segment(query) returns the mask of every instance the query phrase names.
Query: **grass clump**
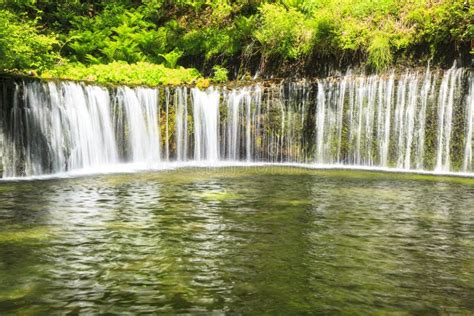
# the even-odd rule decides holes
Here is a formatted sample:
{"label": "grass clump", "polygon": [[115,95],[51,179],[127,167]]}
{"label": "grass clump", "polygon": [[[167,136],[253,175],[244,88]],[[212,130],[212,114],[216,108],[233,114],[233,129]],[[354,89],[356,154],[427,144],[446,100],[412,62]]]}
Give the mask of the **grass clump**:
{"label": "grass clump", "polygon": [[368,48],[368,61],[375,69],[382,70],[386,69],[392,62],[393,58],[391,50],[390,42],[388,37],[381,34],[374,37],[371,42]]}

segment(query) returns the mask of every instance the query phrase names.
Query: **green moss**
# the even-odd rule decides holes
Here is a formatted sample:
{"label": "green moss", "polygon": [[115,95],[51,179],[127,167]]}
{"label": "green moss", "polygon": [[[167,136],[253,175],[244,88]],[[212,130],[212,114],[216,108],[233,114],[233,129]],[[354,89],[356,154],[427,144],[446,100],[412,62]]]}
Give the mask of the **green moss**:
{"label": "green moss", "polygon": [[125,62],[111,62],[113,63],[86,66],[79,63],[74,63],[57,66],[48,71],[44,72],[41,77],[47,79],[55,78],[73,80],[79,80],[95,82],[102,84],[118,84],[155,86],[160,85],[176,85],[189,84],[201,77],[200,73],[195,69],[181,67],[177,69],[168,68],[162,65],[144,62],[140,62],[133,64],[129,64]]}
{"label": "green moss", "polygon": [[211,201],[217,201],[234,200],[239,198],[239,195],[237,194],[232,193],[224,191],[207,191],[197,195],[203,199]]}
{"label": "green moss", "polygon": [[11,242],[17,243],[28,242],[32,242],[44,240],[49,239],[53,234],[50,228],[45,226],[36,226],[38,227],[22,229],[5,231],[0,232],[0,243]]}
{"label": "green moss", "polygon": [[112,230],[142,230],[144,226],[140,223],[132,222],[114,221],[110,221],[112,222],[107,222],[104,224],[105,228]]}
{"label": "green moss", "polygon": [[30,295],[34,292],[36,288],[36,284],[24,284],[26,285],[14,287],[13,289],[0,291],[0,300],[1,302],[19,300]]}

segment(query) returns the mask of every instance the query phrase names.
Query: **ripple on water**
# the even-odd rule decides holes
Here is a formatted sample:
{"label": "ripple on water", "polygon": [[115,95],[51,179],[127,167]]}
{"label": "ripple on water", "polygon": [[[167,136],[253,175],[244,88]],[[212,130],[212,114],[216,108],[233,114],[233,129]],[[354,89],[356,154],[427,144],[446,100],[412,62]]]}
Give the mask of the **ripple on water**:
{"label": "ripple on water", "polygon": [[260,168],[189,169],[164,172],[0,184],[0,313],[129,313],[166,312],[171,313],[224,312],[250,314],[271,313],[470,313],[474,311],[474,207],[474,183],[448,179],[348,171],[311,170],[266,167]]}

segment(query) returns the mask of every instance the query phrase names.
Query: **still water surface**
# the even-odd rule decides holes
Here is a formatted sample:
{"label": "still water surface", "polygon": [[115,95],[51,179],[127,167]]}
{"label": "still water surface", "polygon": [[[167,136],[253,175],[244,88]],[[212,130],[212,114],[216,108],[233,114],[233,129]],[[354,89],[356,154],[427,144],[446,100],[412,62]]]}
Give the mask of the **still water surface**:
{"label": "still water surface", "polygon": [[184,169],[163,172],[0,183],[0,314],[103,313],[175,312],[179,313],[224,312],[241,314],[354,313],[366,314],[386,312],[419,313],[474,313],[474,180],[354,171],[321,170],[275,167],[254,168]]}

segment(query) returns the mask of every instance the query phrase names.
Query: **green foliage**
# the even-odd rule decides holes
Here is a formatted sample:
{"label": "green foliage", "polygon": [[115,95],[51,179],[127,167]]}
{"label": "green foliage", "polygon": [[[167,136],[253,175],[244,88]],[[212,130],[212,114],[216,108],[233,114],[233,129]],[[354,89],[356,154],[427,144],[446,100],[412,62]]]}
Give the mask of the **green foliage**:
{"label": "green foliage", "polygon": [[157,85],[174,85],[187,84],[191,83],[200,77],[200,73],[195,69],[184,69],[186,68],[172,69],[168,68],[162,65],[152,64],[145,62],[139,62],[132,65],[122,61],[113,63],[87,66],[79,63],[72,63],[55,67],[49,71],[42,74],[42,78],[57,78],[73,80],[78,80],[93,81],[104,84],[117,84],[140,85],[156,86]]}
{"label": "green foliage", "polygon": [[188,55],[197,56],[204,56],[205,59],[208,60],[215,56],[224,55],[228,56],[233,54],[237,51],[235,49],[236,43],[233,39],[231,30],[227,29],[221,29],[217,27],[208,27],[201,29],[188,31],[183,37],[181,43],[182,48]]}
{"label": "green foliage", "polygon": [[225,68],[218,65],[215,65],[213,68],[214,75],[213,73],[212,81],[215,83],[223,83],[227,81],[228,81],[228,70]]}
{"label": "green foliage", "polygon": [[179,50],[176,49],[171,52],[164,54],[160,54],[160,55],[165,61],[165,65],[170,68],[176,68],[177,63],[179,59],[183,54],[183,52]]}
{"label": "green foliage", "polygon": [[208,9],[203,13],[202,20],[195,20],[186,25],[183,36],[178,41],[178,46],[189,56],[200,59],[203,57],[205,61],[216,59],[222,60],[240,53],[245,48],[245,44],[252,40],[252,32],[254,32],[256,15],[247,16],[237,14],[242,7],[241,1],[207,1]]}
{"label": "green foliage", "polygon": [[54,35],[50,36],[39,34],[35,21],[25,21],[19,20],[16,16],[9,12],[4,10],[0,10],[0,69],[33,69],[42,70],[52,65],[57,60],[59,56],[53,49],[58,42]]}
{"label": "green foliage", "polygon": [[388,67],[392,61],[392,56],[390,43],[388,37],[382,33],[375,36],[372,40],[368,49],[369,56],[367,61],[376,69],[382,70]]}
{"label": "green foliage", "polygon": [[435,54],[439,46],[451,42],[468,42],[474,39],[474,30],[472,21],[473,15],[473,9],[469,5],[469,1],[456,0],[450,1],[446,0],[440,2],[436,5],[429,6],[429,5],[415,7],[411,10],[406,12],[408,21],[416,28],[416,32],[414,32],[413,41],[414,42],[429,46],[432,54]]}
{"label": "green foliage", "polygon": [[179,0],[175,1],[159,0],[133,1],[129,0],[65,1],[7,0],[0,3],[0,67],[10,69],[26,69],[31,68],[42,70],[52,67],[58,60],[92,66],[117,62],[163,64],[168,68],[176,68],[178,64],[203,69],[216,64],[226,67],[231,63],[239,63],[244,66],[261,59],[263,65],[269,60],[277,65],[281,62],[303,65],[300,61],[336,60],[342,56],[368,65],[377,70],[381,70],[402,59],[417,56],[417,62],[423,62],[438,55],[448,54],[462,44],[467,47],[474,36],[474,28],[472,24],[472,11],[467,0],[439,0],[435,1],[415,0],[238,0]]}
{"label": "green foliage", "polygon": [[291,7],[286,9],[283,5],[274,4],[265,4],[260,7],[259,11],[261,15],[261,26],[254,32],[255,38],[261,43],[264,54],[270,55],[274,54],[278,54],[285,58],[295,59],[309,52],[312,47],[312,41],[314,29],[302,13]]}
{"label": "green foliage", "polygon": [[69,33],[68,47],[72,50],[73,59],[83,62],[91,61],[88,55],[94,56],[98,60],[105,63],[118,60],[126,61],[130,63],[141,61],[157,61],[166,48],[166,42],[167,30],[163,28],[156,28],[154,24],[145,20],[143,14],[136,10],[127,10],[121,6],[109,5],[99,14],[92,18],[85,16],[76,17],[72,22],[74,27]]}

